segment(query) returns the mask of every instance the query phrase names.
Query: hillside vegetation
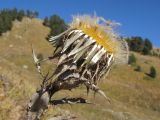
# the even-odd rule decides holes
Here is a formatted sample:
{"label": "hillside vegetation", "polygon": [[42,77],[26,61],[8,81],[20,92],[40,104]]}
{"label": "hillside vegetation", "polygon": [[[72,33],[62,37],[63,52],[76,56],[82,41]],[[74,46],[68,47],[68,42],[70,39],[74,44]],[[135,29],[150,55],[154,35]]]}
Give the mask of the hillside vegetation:
{"label": "hillside vegetation", "polygon": [[[110,104],[102,97],[97,94],[95,98],[92,92],[87,97],[86,90],[83,86],[75,90],[69,91],[63,91],[59,92],[53,96],[53,99],[60,99],[66,97],[83,97],[87,99],[94,104],[79,104],[71,105],[67,104],[63,105],[50,105],[48,110],[43,117],[42,120],[47,120],[55,116],[67,116],[69,115],[77,120],[159,120],[160,116],[160,61],[158,57],[148,56],[144,56],[133,52],[137,60],[137,62],[133,65],[125,65],[113,66],[112,70],[108,76],[103,78],[100,82],[99,85],[104,91],[112,100]],[[43,26],[43,21],[36,19],[23,18],[22,22],[16,21],[13,24],[13,26],[10,32],[3,33],[0,37],[0,120],[22,120],[25,118],[26,110],[26,106],[31,96],[36,90],[37,86],[39,88],[40,78],[34,66],[31,54],[31,44],[33,45],[37,53],[42,54],[44,58],[52,54],[54,48],[46,41],[46,37],[50,32],[48,27]],[[42,66],[45,71],[48,69],[52,70],[56,64],[57,60],[53,61],[49,61],[42,65]],[[152,78],[148,76],[149,72],[151,66],[154,66],[157,72],[156,78]],[[141,71],[139,72],[135,71],[136,65],[141,65]]]}

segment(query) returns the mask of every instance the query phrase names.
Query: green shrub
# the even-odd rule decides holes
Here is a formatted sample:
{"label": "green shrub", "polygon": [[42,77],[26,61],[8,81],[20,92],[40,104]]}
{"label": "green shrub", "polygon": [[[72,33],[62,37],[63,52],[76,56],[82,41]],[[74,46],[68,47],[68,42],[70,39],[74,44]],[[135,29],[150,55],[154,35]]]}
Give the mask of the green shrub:
{"label": "green shrub", "polygon": [[142,71],[141,66],[138,65],[135,69],[135,71],[141,72]]}
{"label": "green shrub", "polygon": [[54,36],[59,34],[66,30],[67,29],[67,25],[61,17],[57,15],[52,15],[50,18],[46,17],[44,18],[43,25],[44,25],[50,28],[51,30],[49,36],[50,38],[50,36]]}
{"label": "green shrub", "polygon": [[40,52],[37,56],[37,57],[39,60],[43,60],[43,56]]}
{"label": "green shrub", "polygon": [[134,54],[131,54],[129,57],[129,59],[128,64],[132,64],[136,63],[136,58]]}
{"label": "green shrub", "polygon": [[146,47],[144,47],[142,51],[142,54],[145,55],[149,55],[150,54],[150,50]]}
{"label": "green shrub", "polygon": [[45,17],[43,21],[43,25],[49,27],[50,24],[49,21],[48,17]]}
{"label": "green shrub", "polygon": [[25,14],[24,10],[20,10],[17,16],[17,20],[22,21],[22,20],[25,15]]}
{"label": "green shrub", "polygon": [[156,76],[156,69],[152,66],[150,67],[150,71],[149,75],[153,78],[157,77]]}

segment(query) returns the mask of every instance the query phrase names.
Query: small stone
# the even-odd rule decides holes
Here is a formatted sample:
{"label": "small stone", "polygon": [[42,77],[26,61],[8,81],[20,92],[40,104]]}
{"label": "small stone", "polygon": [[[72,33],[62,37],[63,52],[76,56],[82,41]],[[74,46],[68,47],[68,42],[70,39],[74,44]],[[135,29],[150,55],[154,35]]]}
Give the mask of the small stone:
{"label": "small stone", "polygon": [[28,66],[27,65],[23,65],[24,70],[25,69],[28,69]]}
{"label": "small stone", "polygon": [[12,48],[13,46],[13,44],[10,44],[9,47]]}

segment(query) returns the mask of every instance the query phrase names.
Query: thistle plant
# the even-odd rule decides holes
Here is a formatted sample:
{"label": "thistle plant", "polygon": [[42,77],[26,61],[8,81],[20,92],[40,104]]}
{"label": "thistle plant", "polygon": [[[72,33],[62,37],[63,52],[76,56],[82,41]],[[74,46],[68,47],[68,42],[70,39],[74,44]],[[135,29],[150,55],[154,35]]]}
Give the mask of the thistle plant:
{"label": "thistle plant", "polygon": [[[111,101],[109,97],[105,95],[105,93],[99,88],[97,84],[100,80],[102,76],[103,76],[109,72],[113,64],[123,64],[128,63],[128,47],[125,41],[119,38],[119,37],[113,30],[114,23],[105,20],[104,18],[95,16],[92,17],[87,15],[81,16],[73,16],[73,20],[68,29],[64,32],[56,36],[50,37],[49,41],[55,48],[54,55],[49,57],[46,59],[39,61],[37,57],[33,48],[32,47],[32,52],[36,67],[42,78],[41,89],[36,92],[33,96],[28,106],[28,120],[38,120],[42,114],[45,109],[47,109],[48,104],[52,101],[52,96],[57,92],[61,90],[69,90],[73,89],[82,85],[86,86],[87,90],[87,94],[91,90],[102,95],[107,101]],[[50,76],[48,72],[45,76],[42,72],[40,65],[42,61],[50,60],[52,59],[58,59],[58,62],[55,71],[54,70]]]}

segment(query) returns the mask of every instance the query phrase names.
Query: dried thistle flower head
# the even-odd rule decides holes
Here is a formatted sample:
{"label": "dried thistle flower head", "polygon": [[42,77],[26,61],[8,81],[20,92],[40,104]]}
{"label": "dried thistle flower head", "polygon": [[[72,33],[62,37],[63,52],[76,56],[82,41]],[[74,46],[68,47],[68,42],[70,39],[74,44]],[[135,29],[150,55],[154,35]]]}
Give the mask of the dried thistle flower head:
{"label": "dried thistle flower head", "polygon": [[71,24],[70,25],[71,28],[81,30],[87,35],[94,39],[98,45],[103,46],[103,47],[107,53],[113,53],[115,61],[115,63],[127,63],[128,61],[128,48],[127,43],[118,36],[118,34],[116,34],[113,28],[115,26],[120,24],[118,23],[117,23],[105,20],[104,18],[95,16],[92,17],[88,15],[85,15],[81,16],[73,16],[73,20]]}
{"label": "dried thistle flower head", "polygon": [[[46,107],[53,94],[61,90],[70,90],[75,88],[81,85],[85,85],[87,89],[87,94],[91,90],[100,94],[106,98],[110,103],[110,100],[105,94],[97,85],[101,77],[109,72],[113,63],[128,63],[128,48],[127,43],[123,40],[114,32],[113,28],[116,24],[114,22],[108,21],[101,17],[93,16],[93,17],[86,15],[82,16],[74,16],[72,22],[69,26],[68,30],[60,34],[49,39],[52,45],[56,46],[56,48],[53,56],[46,59],[53,59],[57,57],[59,59],[55,70],[49,78],[47,73],[44,77],[41,70],[40,61],[36,57],[34,49],[32,51],[34,60],[38,71],[43,79],[42,80],[42,87],[40,91],[35,95],[39,97],[34,97],[29,107],[29,111],[33,111],[38,106],[37,112],[39,113],[41,107],[43,112]],[[40,103],[45,103],[44,105],[38,104]]]}

